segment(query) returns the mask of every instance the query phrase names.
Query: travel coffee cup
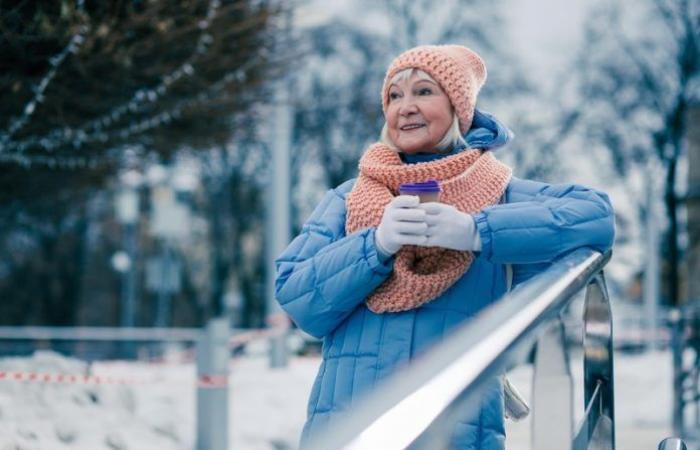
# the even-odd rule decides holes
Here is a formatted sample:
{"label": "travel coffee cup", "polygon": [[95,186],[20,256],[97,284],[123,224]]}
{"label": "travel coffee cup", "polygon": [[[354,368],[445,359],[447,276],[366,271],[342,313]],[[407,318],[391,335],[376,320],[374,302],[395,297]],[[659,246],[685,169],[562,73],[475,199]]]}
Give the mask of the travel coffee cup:
{"label": "travel coffee cup", "polygon": [[419,197],[421,203],[430,202],[439,202],[439,194],[441,190],[437,180],[432,179],[424,182],[406,183],[399,186],[399,195],[414,195]]}

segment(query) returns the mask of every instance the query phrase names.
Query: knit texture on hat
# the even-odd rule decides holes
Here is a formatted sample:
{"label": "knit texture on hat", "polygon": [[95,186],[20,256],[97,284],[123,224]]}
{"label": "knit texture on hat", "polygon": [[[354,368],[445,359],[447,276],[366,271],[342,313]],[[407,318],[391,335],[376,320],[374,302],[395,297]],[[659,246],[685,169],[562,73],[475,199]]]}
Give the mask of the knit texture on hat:
{"label": "knit texture on hat", "polygon": [[466,47],[457,45],[439,45],[435,46],[419,46],[402,53],[391,63],[385,77],[382,92],[383,111],[386,117],[387,108],[389,101],[389,83],[392,77],[401,71],[410,68],[420,69],[427,73],[438,82],[449,98],[454,108],[458,118],[461,132],[465,133],[471,125],[477,96],[486,79],[487,74],[484,62],[479,55]]}
{"label": "knit texture on hat", "polygon": [[[360,174],[352,190],[347,197],[346,233],[350,234],[358,230],[380,224],[385,206],[397,195],[400,184],[436,179],[441,185],[440,202],[449,204],[466,213],[475,213],[487,206],[497,203],[508,185],[512,172],[510,168],[497,160],[490,152],[483,152],[477,149],[464,151],[435,161],[413,164],[404,164],[397,153],[384,144],[377,143],[370,146],[361,159],[359,166]],[[467,271],[473,260],[473,253],[436,247],[404,246],[396,255],[393,273],[365,300],[369,309],[376,313],[404,311],[416,308],[436,298],[453,284]]]}

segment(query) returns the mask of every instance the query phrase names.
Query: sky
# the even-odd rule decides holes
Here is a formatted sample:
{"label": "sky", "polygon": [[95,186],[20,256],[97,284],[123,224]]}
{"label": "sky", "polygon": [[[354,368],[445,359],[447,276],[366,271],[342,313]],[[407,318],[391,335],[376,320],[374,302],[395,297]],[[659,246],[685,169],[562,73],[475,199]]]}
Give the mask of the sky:
{"label": "sky", "polygon": [[[510,6],[502,11],[510,26],[507,31],[510,41],[516,48],[524,59],[532,64],[529,68],[547,78],[547,73],[562,66],[576,48],[582,38],[582,25],[591,2],[582,0],[509,0],[503,3]],[[317,25],[326,21],[335,15],[346,15],[351,2],[345,0],[330,2],[313,0],[300,6],[295,15],[295,25],[304,27]],[[362,20],[367,20],[366,15]]]}
{"label": "sky", "polygon": [[536,75],[533,79],[553,81],[565,64],[578,48],[582,38],[582,26],[590,3],[582,0],[510,0],[512,7],[505,12],[511,27],[509,31],[512,38],[510,41],[526,63],[528,69]]}

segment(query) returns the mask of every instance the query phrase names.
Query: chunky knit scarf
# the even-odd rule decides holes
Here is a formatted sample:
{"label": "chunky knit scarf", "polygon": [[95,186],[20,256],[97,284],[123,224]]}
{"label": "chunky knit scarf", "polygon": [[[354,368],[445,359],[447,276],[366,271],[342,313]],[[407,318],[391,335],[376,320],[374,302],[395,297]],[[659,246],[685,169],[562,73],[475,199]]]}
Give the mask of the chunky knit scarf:
{"label": "chunky knit scarf", "polygon": [[[497,160],[491,153],[476,149],[468,150],[433,161],[413,164],[404,164],[398,154],[383,143],[374,143],[364,154],[359,163],[360,174],[347,199],[346,233],[349,234],[358,230],[380,224],[385,206],[396,196],[400,185],[406,183],[437,179],[441,185],[440,202],[449,204],[466,213],[475,213],[486,207],[497,203],[507,187],[512,172],[510,168]],[[436,247],[404,246],[396,255],[393,273],[365,300],[369,309],[376,313],[404,311],[416,308],[436,298],[457,281],[468,270],[473,258],[473,253]]]}

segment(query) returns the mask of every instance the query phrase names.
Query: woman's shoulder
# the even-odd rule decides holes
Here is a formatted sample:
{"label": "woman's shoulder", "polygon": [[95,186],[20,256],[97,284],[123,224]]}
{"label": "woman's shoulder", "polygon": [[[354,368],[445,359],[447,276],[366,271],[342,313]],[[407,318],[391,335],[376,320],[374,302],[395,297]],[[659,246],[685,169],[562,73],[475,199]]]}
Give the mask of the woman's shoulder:
{"label": "woman's shoulder", "polygon": [[510,181],[506,189],[506,202],[512,202],[527,201],[527,200],[540,194],[549,187],[552,185],[544,182],[520,178],[513,176]]}
{"label": "woman's shoulder", "polygon": [[345,199],[347,195],[352,189],[356,181],[355,177],[344,182],[332,189],[332,191],[343,199]]}
{"label": "woman's shoulder", "polygon": [[342,183],[334,188],[328,189],[323,197],[307,221],[307,225],[326,223],[333,223],[335,228],[337,228],[344,223],[346,212],[345,200],[355,183],[355,179],[353,178]]}
{"label": "woman's shoulder", "polygon": [[582,185],[574,183],[556,183],[554,184],[545,182],[512,177],[512,178],[506,190],[506,202],[517,202],[528,201],[535,198],[551,198],[578,197],[585,196],[597,199],[601,199],[609,203],[608,195],[602,191],[598,190]]}

